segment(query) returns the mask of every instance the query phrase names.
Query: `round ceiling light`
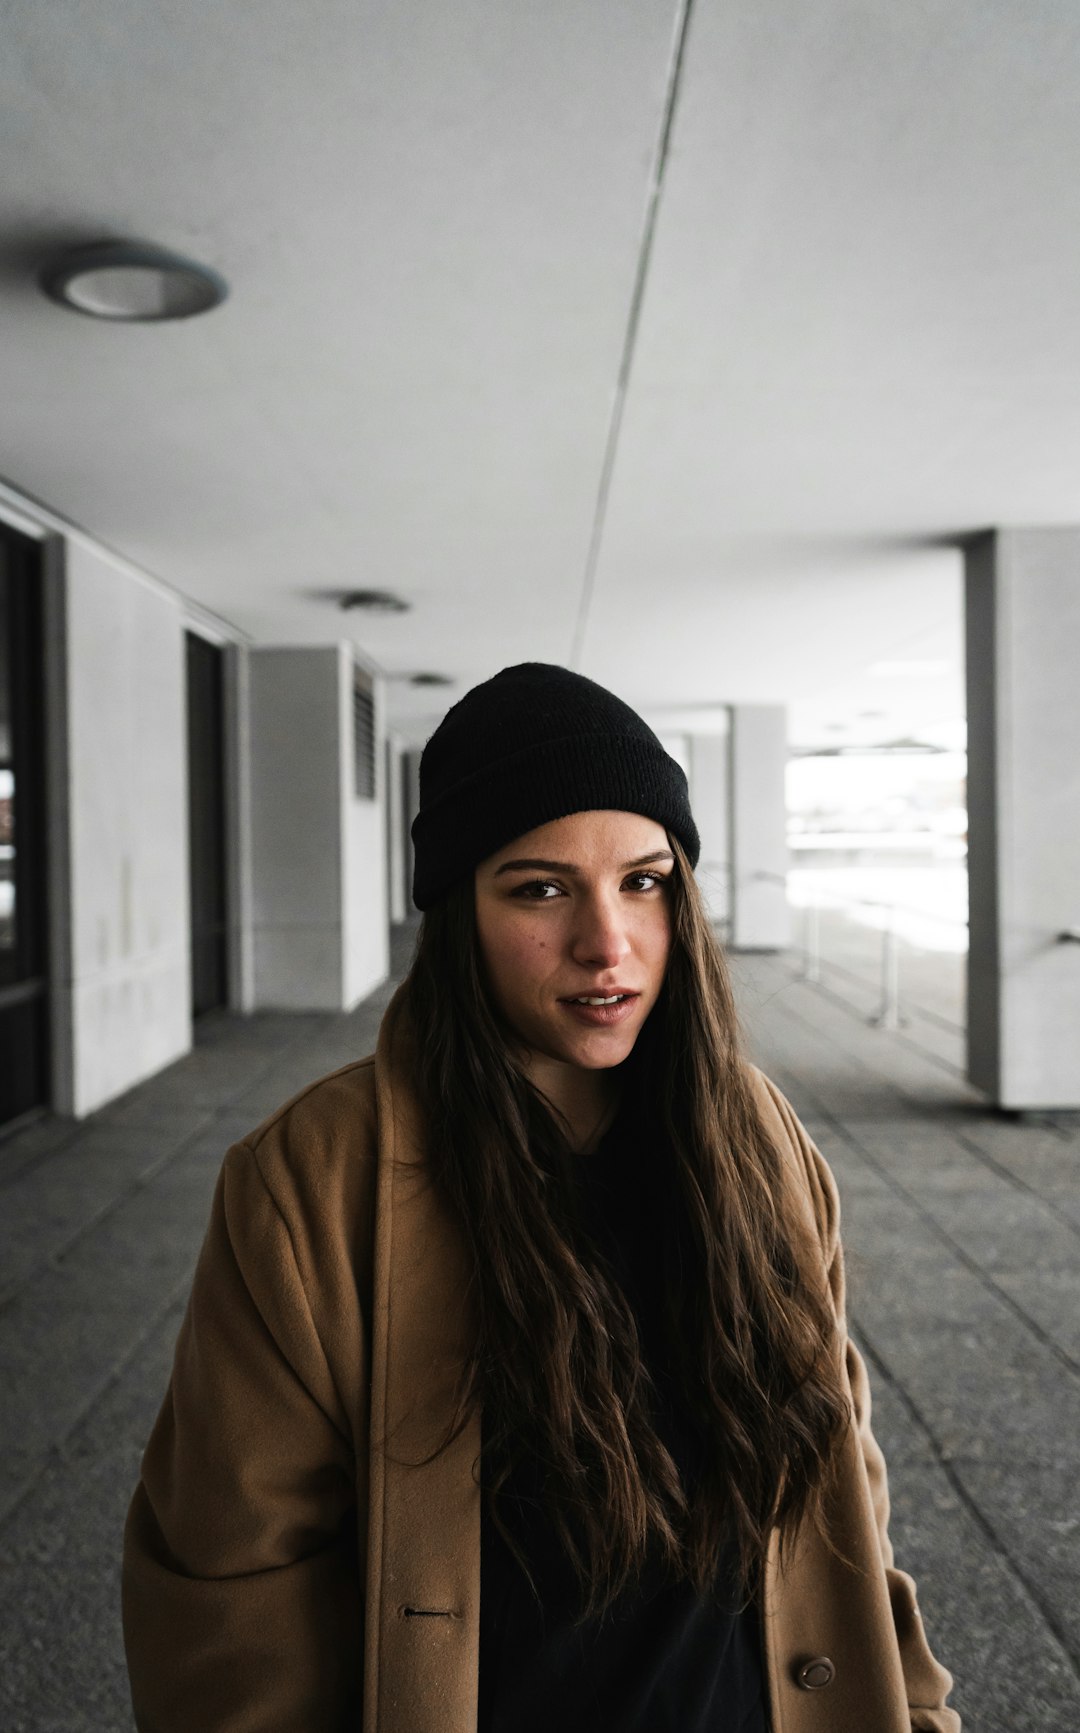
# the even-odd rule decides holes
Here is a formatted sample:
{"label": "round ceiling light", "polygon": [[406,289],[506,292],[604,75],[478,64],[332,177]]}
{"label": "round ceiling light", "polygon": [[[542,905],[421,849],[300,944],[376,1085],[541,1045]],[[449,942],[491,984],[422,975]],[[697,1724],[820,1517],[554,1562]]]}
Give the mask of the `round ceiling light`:
{"label": "round ceiling light", "polygon": [[47,266],[40,276],[41,285],[47,295],[61,305],[84,314],[108,320],[144,322],[183,319],[209,310],[225,300],[229,286],[216,271],[158,246],[143,243],[109,242],[71,249]]}
{"label": "round ceiling light", "polygon": [[339,596],[339,607],[343,610],[359,609],[373,612],[398,613],[409,611],[411,604],[393,592],[381,589],[365,589],[346,592]]}

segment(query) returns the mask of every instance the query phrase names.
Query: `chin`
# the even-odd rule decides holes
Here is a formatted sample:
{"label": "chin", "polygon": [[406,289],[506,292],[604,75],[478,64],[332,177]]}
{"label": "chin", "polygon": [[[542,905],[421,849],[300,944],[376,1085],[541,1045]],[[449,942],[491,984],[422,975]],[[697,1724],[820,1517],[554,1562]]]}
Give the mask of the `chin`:
{"label": "chin", "polygon": [[617,1042],[591,1043],[567,1055],[569,1061],[583,1069],[609,1069],[621,1064],[629,1055],[636,1043],[636,1033],[630,1037],[624,1037]]}

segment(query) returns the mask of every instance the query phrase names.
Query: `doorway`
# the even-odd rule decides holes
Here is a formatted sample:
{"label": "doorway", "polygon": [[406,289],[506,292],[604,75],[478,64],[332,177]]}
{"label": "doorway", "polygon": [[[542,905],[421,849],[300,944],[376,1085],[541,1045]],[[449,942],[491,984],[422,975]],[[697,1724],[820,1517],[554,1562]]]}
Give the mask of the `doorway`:
{"label": "doorway", "polygon": [[189,809],[192,1010],[195,1017],[228,1004],[228,953],[225,767],[224,652],[196,633],[186,633]]}
{"label": "doorway", "polygon": [[50,1100],[45,830],[44,669],[41,551],[37,543],[0,525],[0,1125],[11,1122]]}

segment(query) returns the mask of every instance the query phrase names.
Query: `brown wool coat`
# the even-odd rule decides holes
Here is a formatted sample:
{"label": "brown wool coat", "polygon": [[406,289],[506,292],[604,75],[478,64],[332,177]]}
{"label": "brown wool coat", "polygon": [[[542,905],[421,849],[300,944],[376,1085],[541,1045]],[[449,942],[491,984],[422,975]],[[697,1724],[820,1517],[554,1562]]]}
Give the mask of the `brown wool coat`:
{"label": "brown wool coat", "polygon": [[[424,1461],[440,1438],[457,1369],[469,1338],[465,1250],[428,1179],[410,1072],[408,1023],[397,1000],[385,1018],[376,1055],[314,1083],[226,1155],[167,1394],[147,1448],[126,1528],[123,1582],[124,1627],[136,1722],[141,1733],[473,1733],[476,1720],[480,1595],[479,1494],[471,1471],[480,1446],[478,1417],[447,1452]],[[868,1427],[869,1399],[863,1363],[852,1346],[847,1357],[856,1422],[847,1437],[828,1519],[845,1564],[810,1533],[782,1569],[770,1559],[762,1618],[773,1733],[959,1733],[959,1717],[944,1704],[952,1681],[928,1650],[910,1578],[892,1568],[884,1462]],[[835,1182],[781,1095],[759,1078],[761,1112],[784,1154],[803,1225],[805,1256],[828,1281],[842,1322],[843,1282]],[[827,1656],[834,1676],[823,1688],[806,1689],[806,1664]]]}

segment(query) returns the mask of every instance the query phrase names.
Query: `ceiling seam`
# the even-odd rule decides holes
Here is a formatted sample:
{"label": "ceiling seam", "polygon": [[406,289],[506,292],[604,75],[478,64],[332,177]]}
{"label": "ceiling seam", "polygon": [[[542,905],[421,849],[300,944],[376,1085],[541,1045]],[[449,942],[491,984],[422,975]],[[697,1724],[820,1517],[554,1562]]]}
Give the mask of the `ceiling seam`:
{"label": "ceiling seam", "polygon": [[583,652],[624,411],[668,158],[694,0],[678,0],[677,11],[659,132],[653,160],[627,321],[604,451],[569,665],[577,670]]}
{"label": "ceiling seam", "polygon": [[229,642],[248,644],[253,642],[252,635],[237,624],[189,595],[148,567],[141,565],[102,537],[48,505],[36,495],[0,476],[0,520],[44,539],[50,533],[93,553],[106,556],[118,570],[131,580],[178,605],[193,617],[197,616]]}

